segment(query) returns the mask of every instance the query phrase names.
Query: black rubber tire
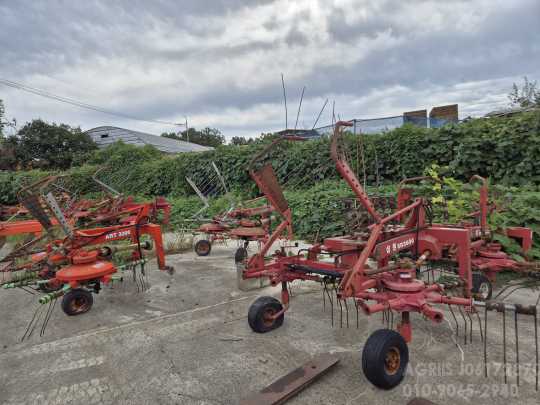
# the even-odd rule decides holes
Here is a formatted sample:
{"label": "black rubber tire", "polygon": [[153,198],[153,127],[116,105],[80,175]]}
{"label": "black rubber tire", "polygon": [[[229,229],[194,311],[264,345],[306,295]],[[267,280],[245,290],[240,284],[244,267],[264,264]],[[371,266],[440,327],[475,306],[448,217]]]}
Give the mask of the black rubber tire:
{"label": "black rubber tire", "polygon": [[211,243],[207,240],[203,240],[196,241],[194,248],[195,251],[198,256],[207,256],[210,254],[211,250]]}
{"label": "black rubber tire", "polygon": [[278,328],[283,324],[284,318],[284,314],[282,314],[277,318],[270,322],[264,317],[270,314],[274,314],[282,310],[283,307],[280,301],[273,297],[268,296],[264,296],[256,299],[251,305],[248,312],[248,324],[254,332],[261,333],[265,333]]}
{"label": "black rubber tire", "polygon": [[491,282],[483,273],[479,272],[473,272],[472,277],[472,294],[480,294],[483,289],[486,292],[481,294],[483,295],[476,297],[484,301],[491,299],[493,291],[493,287]]}
{"label": "black rubber tire", "polygon": [[[364,346],[362,354],[362,365],[363,371],[367,379],[373,384],[379,388],[387,390],[394,388],[399,385],[404,378],[409,359],[409,353],[407,344],[404,338],[396,331],[389,329],[379,329],[370,335]],[[393,371],[389,371],[386,363],[387,355],[399,353],[399,360],[397,368]]]}
{"label": "black rubber tire", "polygon": [[235,255],[235,263],[240,263],[244,262],[247,257],[248,253],[246,248],[242,247],[240,247],[236,250]]}
{"label": "black rubber tire", "polygon": [[79,288],[77,289],[73,289],[63,296],[62,303],[62,310],[69,316],[75,316],[80,315],[89,311],[93,304],[93,296],[91,292],[84,289]]}

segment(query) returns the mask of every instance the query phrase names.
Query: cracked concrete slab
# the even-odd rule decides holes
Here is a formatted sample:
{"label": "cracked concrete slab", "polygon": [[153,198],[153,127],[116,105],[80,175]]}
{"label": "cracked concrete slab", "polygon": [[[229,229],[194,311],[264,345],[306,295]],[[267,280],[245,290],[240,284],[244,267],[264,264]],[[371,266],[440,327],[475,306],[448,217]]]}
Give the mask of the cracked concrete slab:
{"label": "cracked concrete slab", "polygon": [[[97,296],[92,311],[80,317],[67,317],[57,307],[44,337],[35,336],[23,343],[18,342],[36,306],[37,298],[20,291],[0,291],[0,404],[204,404],[211,405],[236,404],[243,397],[266,386],[319,353],[331,352],[339,356],[340,362],[334,369],[290,401],[290,405],[311,404],[404,404],[414,396],[424,396],[439,404],[537,404],[539,396],[534,387],[534,375],[521,369],[521,387],[515,386],[515,376],[509,379],[510,385],[504,385],[501,370],[503,352],[500,323],[494,319],[489,341],[490,378],[483,378],[483,347],[476,327],[472,345],[452,336],[452,322],[435,325],[413,315],[414,339],[410,346],[411,367],[403,384],[392,391],[380,391],[367,381],[361,370],[361,350],[369,334],[382,326],[380,316],[367,317],[350,309],[348,329],[345,312],[341,329],[339,312],[334,308],[334,329],[330,324],[329,308],[322,312],[322,293],[316,286],[308,284],[294,285],[292,304],[282,328],[265,335],[255,334],[249,328],[246,321],[248,307],[257,295],[278,294],[277,288],[243,292],[236,288],[236,270],[233,260],[235,246],[214,246],[211,256],[202,258],[189,253],[167,257],[177,271],[173,276],[158,272],[153,265],[149,275],[151,287],[144,293],[136,293],[136,286],[127,280],[122,287],[105,290]],[[532,326],[523,319],[520,361],[524,364],[534,364]],[[513,351],[508,349],[508,360],[513,363]],[[509,333],[507,337],[511,348],[514,337]]]}

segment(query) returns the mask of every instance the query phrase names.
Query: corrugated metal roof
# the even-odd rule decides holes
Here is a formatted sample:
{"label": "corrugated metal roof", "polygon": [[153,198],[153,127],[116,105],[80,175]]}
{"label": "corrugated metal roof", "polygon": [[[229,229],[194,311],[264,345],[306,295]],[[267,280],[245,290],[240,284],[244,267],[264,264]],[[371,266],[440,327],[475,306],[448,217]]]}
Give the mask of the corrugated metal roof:
{"label": "corrugated metal roof", "polygon": [[510,115],[518,113],[533,111],[540,108],[533,106],[531,107],[514,107],[497,110],[488,113],[483,117],[490,117],[501,116]]}
{"label": "corrugated metal roof", "polygon": [[85,132],[94,140],[99,147],[105,147],[121,139],[125,143],[139,146],[150,145],[163,152],[169,153],[198,152],[212,150],[213,148],[192,143],[168,138],[146,133],[127,129],[109,126],[101,126],[89,130]]}

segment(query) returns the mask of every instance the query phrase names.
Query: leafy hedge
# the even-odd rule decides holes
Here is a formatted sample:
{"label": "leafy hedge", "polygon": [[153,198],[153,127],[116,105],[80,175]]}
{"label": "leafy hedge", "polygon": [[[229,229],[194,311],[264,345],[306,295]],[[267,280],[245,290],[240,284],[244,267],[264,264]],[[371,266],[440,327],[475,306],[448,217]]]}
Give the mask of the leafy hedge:
{"label": "leafy hedge", "polygon": [[[293,223],[296,237],[307,240],[340,234],[346,227],[342,198],[353,197],[350,188],[342,181],[327,179],[313,185],[286,190],[285,195],[293,212]],[[540,260],[540,185],[517,186],[495,185],[491,186],[492,194],[500,207],[505,207],[504,211],[491,215],[491,226],[500,229],[509,226],[530,226],[535,234],[535,248],[532,255]],[[132,184],[153,189],[160,187],[164,190],[169,190],[168,199],[172,204],[171,222],[174,230],[195,224],[188,221],[203,206],[195,195],[183,195],[170,192],[170,183],[174,183],[179,190],[183,180],[182,175],[166,178],[160,173],[160,169],[149,170],[152,164],[166,166],[164,162],[178,164],[179,159],[163,159],[149,160],[144,164],[136,166],[138,180]],[[447,200],[451,221],[462,219],[464,214],[471,211],[478,200],[478,194],[474,187],[450,178],[445,178],[445,192],[425,186],[419,192],[436,200],[439,195],[444,195]],[[28,172],[16,172],[3,173],[0,177],[0,189],[5,190],[0,196],[0,202],[9,202],[16,198],[15,192],[19,187],[48,173],[36,170]],[[88,165],[70,170],[70,180],[74,188],[89,193],[98,191],[90,178],[100,162],[96,161],[96,166]],[[204,215],[208,218],[225,210],[229,206],[229,202],[225,197],[211,200],[211,207]],[[129,163],[130,154],[116,153],[103,160],[115,165],[133,168]],[[395,195],[395,185],[390,184],[383,187],[368,186],[368,192],[374,194]],[[151,150],[147,151],[143,148],[134,150],[137,158],[144,158],[145,153],[155,153]],[[431,175],[437,175],[446,169],[433,166],[426,171]],[[235,198],[239,200],[246,197],[246,190],[235,191]],[[138,198],[149,199],[149,194],[144,195],[138,194]],[[119,169],[121,178],[126,171]],[[502,240],[503,244],[511,242]]]}
{"label": "leafy hedge", "polygon": [[[405,177],[418,176],[434,163],[446,169],[444,174],[464,181],[474,174],[489,177],[493,182],[508,185],[540,184],[540,112],[528,112],[509,117],[474,119],[464,123],[449,125],[439,129],[428,129],[406,125],[383,134],[346,137],[352,167],[362,178],[363,166],[360,157],[362,146],[365,153],[365,165],[368,184],[386,184],[395,183]],[[194,194],[185,180],[186,176],[203,179],[213,160],[222,170],[231,188],[254,196],[256,188],[247,171],[248,164],[253,155],[263,147],[265,141],[249,145],[239,146],[231,145],[221,146],[212,151],[200,153],[186,153],[175,156],[164,156],[151,147],[140,148],[119,143],[102,150],[97,151],[86,165],[70,169],[65,173],[74,176],[74,188],[86,193],[96,189],[86,175],[103,165],[123,181],[122,190],[127,193],[145,196],[163,195],[168,196],[181,196]],[[310,187],[322,180],[337,179],[337,175],[329,156],[329,139],[323,138],[307,142],[295,142],[280,149],[274,160],[274,166],[295,173],[294,177],[302,180],[300,187]],[[14,203],[16,191],[23,184],[48,173],[41,171],[22,172],[0,172],[0,203]]]}
{"label": "leafy hedge", "polygon": [[[312,240],[343,234],[347,228],[343,199],[353,196],[352,191],[341,181],[327,181],[306,189],[285,191],[285,195],[293,212],[293,227],[296,239]],[[500,186],[493,186],[491,195],[503,210],[490,215],[490,225],[493,230],[501,230],[510,226],[529,226],[534,232],[534,245],[529,257],[540,261],[540,190],[534,186],[526,190]],[[430,194],[433,185],[419,187],[419,193],[430,197],[432,202],[437,202],[437,195],[444,195],[450,214],[449,222],[458,222],[465,218],[466,214],[476,209],[479,196],[476,187],[450,179],[444,179],[445,184],[444,191],[436,190]],[[192,217],[202,205],[196,196],[171,198],[172,208],[172,226],[177,230],[195,224],[184,219]],[[208,218],[223,211],[229,206],[226,198],[212,199],[210,208],[206,214]],[[395,197],[396,185],[375,188],[368,186],[368,193]],[[515,253],[517,258],[520,252],[519,246],[511,240],[500,235],[497,238],[510,253]],[[445,221],[441,210],[434,209],[435,221]]]}

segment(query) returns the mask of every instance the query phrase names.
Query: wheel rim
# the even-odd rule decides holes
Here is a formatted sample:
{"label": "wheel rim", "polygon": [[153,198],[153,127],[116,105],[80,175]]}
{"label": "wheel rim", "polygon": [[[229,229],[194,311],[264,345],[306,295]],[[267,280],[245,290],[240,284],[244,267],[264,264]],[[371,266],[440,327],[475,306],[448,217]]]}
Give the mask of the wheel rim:
{"label": "wheel rim", "polygon": [[385,358],[385,370],[387,374],[392,375],[396,374],[400,367],[401,361],[401,357],[398,348],[392,347],[387,351]]}
{"label": "wheel rim", "polygon": [[269,327],[273,326],[275,319],[274,317],[277,312],[274,308],[269,308],[264,311],[262,319],[264,326]]}
{"label": "wheel rim", "polygon": [[210,248],[210,247],[209,243],[206,243],[202,242],[204,243],[199,243],[197,250],[200,254],[205,254],[209,252]]}
{"label": "wheel rim", "polygon": [[245,248],[239,248],[237,252],[236,257],[237,262],[244,262],[247,256],[247,254]]}
{"label": "wheel rim", "polygon": [[89,306],[89,301],[87,298],[83,297],[78,297],[70,301],[70,308],[73,312],[78,313],[84,312],[88,310]]}
{"label": "wheel rim", "polygon": [[484,282],[480,284],[479,289],[479,294],[480,294],[482,298],[487,299],[489,295],[490,286],[489,285],[487,282]]}

